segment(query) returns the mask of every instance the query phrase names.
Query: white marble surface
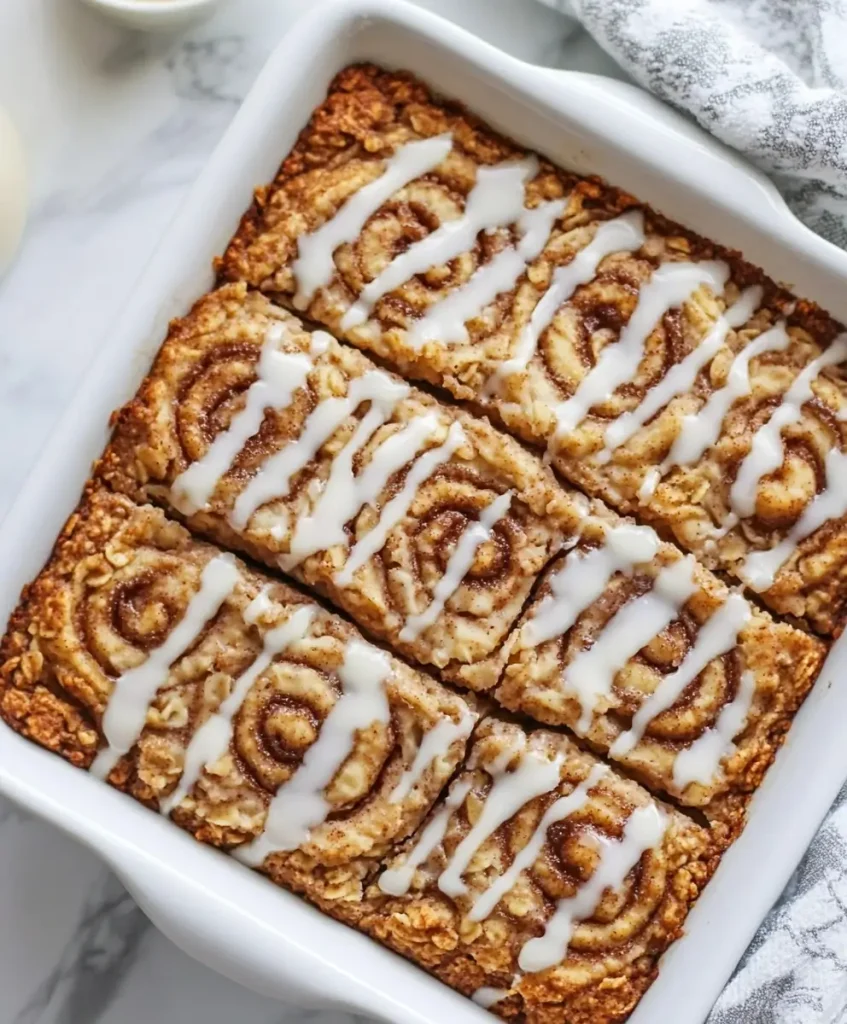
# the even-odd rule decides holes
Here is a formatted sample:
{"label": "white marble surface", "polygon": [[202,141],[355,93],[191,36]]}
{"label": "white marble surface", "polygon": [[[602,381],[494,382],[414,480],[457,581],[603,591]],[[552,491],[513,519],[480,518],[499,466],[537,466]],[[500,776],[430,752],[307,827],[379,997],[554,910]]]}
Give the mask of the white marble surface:
{"label": "white marble surface", "polygon": [[[219,138],[274,42],[314,0],[228,0],[213,20],[178,38],[152,38],[116,29],[76,0],[0,0],[0,103],[11,112],[24,137],[31,170],[32,204],[29,225],[18,259],[0,285],[0,516],[4,513],[98,345],[108,344],[108,327],[186,191]],[[253,995],[188,959],[151,927],[99,860],[45,824],[34,821],[0,800],[0,1024],[173,1024],[177,1022],[353,1024],[351,1015],[307,1012]],[[520,56],[547,65],[611,71],[610,62],[563,18],[529,0],[424,0],[426,5]]]}

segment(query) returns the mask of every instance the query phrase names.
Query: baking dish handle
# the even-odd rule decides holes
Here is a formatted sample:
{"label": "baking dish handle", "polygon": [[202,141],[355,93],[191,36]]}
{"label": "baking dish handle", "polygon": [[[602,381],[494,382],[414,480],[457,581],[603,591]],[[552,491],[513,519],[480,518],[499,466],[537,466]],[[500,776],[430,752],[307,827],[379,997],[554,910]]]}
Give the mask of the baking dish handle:
{"label": "baking dish handle", "polygon": [[[769,178],[740,155],[663,101],[638,86],[604,76],[585,72],[534,67],[546,80],[580,98],[599,112],[605,110],[614,121],[615,131],[630,153],[650,163],[655,161],[655,132],[657,127],[666,133],[671,159],[676,140],[682,136],[686,144],[686,157],[673,164],[674,177],[702,193],[719,192],[747,214],[764,206],[793,232],[801,232],[817,245],[832,246],[799,221]],[[691,159],[690,146],[697,148],[696,159]],[[644,120],[649,120],[649,131],[641,131]]]}
{"label": "baking dish handle", "polygon": [[[346,929],[339,935],[337,922],[288,893],[269,889],[270,882],[216,851],[205,850],[210,854],[196,882],[164,861],[159,847],[149,855],[135,843],[124,845],[113,838],[108,843],[90,843],[109,864],[143,912],[161,932],[185,953],[221,974],[255,992],[306,1010],[331,1008],[352,1013],[367,1011],[368,1017],[386,1024],[402,1020],[404,1024],[430,1024],[434,1020],[451,1020],[484,1021],[483,1012],[446,987],[429,988],[429,982],[412,964],[407,964],[363,934]],[[426,983],[427,997],[417,1010],[404,1004],[410,981],[413,988]],[[168,839],[196,846],[196,840],[162,820],[164,828],[174,833]],[[297,902],[299,929],[291,930],[291,918],[281,900]],[[238,902],[228,895],[231,871],[239,872]],[[304,923],[304,912],[313,919]]]}
{"label": "baking dish handle", "polygon": [[447,986],[434,985],[426,975],[362,933],[349,929],[225,854],[204,845],[166,819],[13,732],[0,721],[0,793],[53,824],[101,856],[157,928],[189,956],[254,991],[289,1004],[319,1009],[331,1007],[398,1024],[431,1024],[435,1021],[486,1021],[483,1012]]}
{"label": "baking dish handle", "polygon": [[265,922],[228,898],[225,889],[220,891],[217,899],[211,901],[207,886],[190,882],[182,872],[174,872],[158,857],[149,857],[133,843],[111,850],[110,845],[98,842],[95,847],[153,925],[186,954],[228,978],[256,992],[306,1008],[338,1007],[337,989],[337,975],[322,978],[320,964],[311,956],[301,951],[297,942],[282,941],[276,929],[266,928],[265,940],[256,942]]}

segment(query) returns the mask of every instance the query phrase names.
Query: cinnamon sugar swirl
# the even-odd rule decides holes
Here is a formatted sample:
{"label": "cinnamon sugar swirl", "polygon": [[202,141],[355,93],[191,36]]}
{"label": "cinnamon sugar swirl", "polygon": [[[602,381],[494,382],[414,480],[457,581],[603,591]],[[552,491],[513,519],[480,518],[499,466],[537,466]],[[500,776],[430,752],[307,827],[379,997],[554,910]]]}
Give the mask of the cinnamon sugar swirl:
{"label": "cinnamon sugar swirl", "polygon": [[564,725],[649,785],[705,812],[733,836],[743,826],[745,802],[761,780],[822,663],[825,646],[792,626],[777,622],[669,545],[661,543],[653,530],[608,516],[587,521],[579,545],[552,564],[523,620],[511,637],[509,660],[495,695],[505,706],[552,725]]}
{"label": "cinnamon sugar swirl", "polygon": [[229,286],[204,298],[186,319],[176,322],[140,394],[120,415],[112,444],[99,465],[102,479],[137,500],[158,502],[222,545],[237,548],[310,584],[370,631],[417,661],[437,667],[445,677],[478,689],[495,683],[497,666],[490,661],[516,620],[535,580],[557,548],[577,532],[585,501],[560,487],[538,459],[484,421],[447,407],[320,332],[309,333],[294,317],[242,286]]}
{"label": "cinnamon sugar swirl", "polygon": [[479,713],[466,701],[367,642],[351,626],[284,584],[263,577],[230,555],[195,540],[156,508],[135,506],[125,498],[95,490],[70,521],[48,566],[27,592],[2,646],[0,714],[11,726],[170,817],[201,840],[229,850],[282,885],[305,894],[339,916],[354,915],[364,885],[383,857],[418,825],[461,760]]}
{"label": "cinnamon sugar swirl", "polygon": [[443,801],[369,888],[363,926],[376,937],[506,1019],[538,1024],[561,1020],[600,1023],[624,1019],[656,975],[658,958],[680,932],[686,915],[715,864],[709,833],[579,749],[563,736],[539,730],[529,733],[517,726],[490,718],[480,726],[468,759]]}

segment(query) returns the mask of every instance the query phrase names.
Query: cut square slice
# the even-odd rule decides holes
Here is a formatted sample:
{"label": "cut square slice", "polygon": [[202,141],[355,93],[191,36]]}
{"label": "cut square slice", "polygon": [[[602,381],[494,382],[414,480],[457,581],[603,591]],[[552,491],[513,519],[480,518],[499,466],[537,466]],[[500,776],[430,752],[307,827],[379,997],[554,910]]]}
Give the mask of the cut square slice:
{"label": "cut square slice", "polygon": [[791,625],[777,622],[672,546],[661,543],[654,530],[608,516],[587,519],[580,543],[550,567],[523,620],[510,639],[508,662],[495,695],[504,706],[549,724],[567,726],[596,749],[618,762],[649,786],[700,810],[734,836],[743,825],[745,804],[763,776],[821,666],[826,646]]}
{"label": "cut square slice", "polygon": [[467,762],[427,821],[368,889],[362,928],[505,1019],[541,1024],[564,1020],[600,1024],[624,1019],[656,976],[659,957],[681,932],[685,918],[717,861],[709,832],[582,750],[564,736],[541,730],[530,732],[492,716],[479,727]]}
{"label": "cut square slice", "polygon": [[195,539],[156,508],[134,506],[127,498],[95,489],[69,521],[45,570],[24,594],[0,649],[0,715],[14,730],[104,778],[209,843],[235,851],[236,856],[341,916],[360,905],[362,888],[379,861],[416,828],[460,762],[478,714],[473,705],[369,643],[352,627],[292,588],[257,573],[230,555]]}

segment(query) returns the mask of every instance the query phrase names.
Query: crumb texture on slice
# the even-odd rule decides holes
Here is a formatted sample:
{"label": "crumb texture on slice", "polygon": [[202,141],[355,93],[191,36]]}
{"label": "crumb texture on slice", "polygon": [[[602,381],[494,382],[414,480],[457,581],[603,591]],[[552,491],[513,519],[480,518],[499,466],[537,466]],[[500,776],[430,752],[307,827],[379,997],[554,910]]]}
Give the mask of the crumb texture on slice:
{"label": "crumb texture on slice", "polygon": [[[773,610],[805,620],[821,634],[837,632],[845,610],[842,584],[847,574],[847,492],[841,482],[845,460],[847,405],[847,335],[834,336],[836,325],[807,305],[753,286],[738,294],[731,281],[703,311],[696,337],[670,352],[653,379],[640,379],[647,365],[645,356],[607,401],[579,404],[580,387],[547,404],[552,418],[537,439],[549,445],[553,462],[566,478],[619,509],[656,524],[709,567],[726,571],[758,593]],[[637,310],[607,350],[610,364],[623,357]],[[504,405],[501,411],[510,428],[523,432]],[[692,300],[673,311],[691,320]],[[641,306],[659,272],[639,292]],[[520,419],[521,390],[516,391],[514,413]]]}
{"label": "crumb texture on slice", "polygon": [[587,519],[579,544],[551,565],[522,621],[507,644],[508,663],[495,695],[505,707],[551,725],[564,725],[650,786],[704,812],[733,837],[743,827],[745,804],[761,780],[822,663],[825,647],[820,641],[787,624],[777,622],[698,565],[693,558],[660,541],[654,530],[607,515]]}
{"label": "crumb texture on slice", "polygon": [[365,884],[381,859],[418,826],[461,760],[479,713],[474,705],[362,639],[354,628],[286,585],[263,577],[230,555],[194,539],[159,510],[101,490],[92,492],[69,522],[46,569],[27,590],[3,644],[0,713],[9,725],[177,821],[202,841],[222,847],[343,918],[354,917]]}
{"label": "crumb texture on slice", "polygon": [[407,74],[358,65],[341,72],[271,184],[261,189],[218,267],[224,279],[249,281],[408,375],[425,379],[477,404],[526,441],[547,447],[563,476],[624,513],[638,513],[661,526],[713,568],[724,569],[759,593],[773,610],[804,619],[819,633],[837,633],[847,608],[847,490],[841,484],[847,451],[847,337],[833,319],[808,301],[797,299],[733,253],[672,223],[614,187],[566,173],[497,135],[458,106],[438,100]]}
{"label": "crumb texture on slice", "polygon": [[368,889],[362,926],[374,936],[505,1019],[537,1024],[566,1020],[575,1024],[603,1024],[624,1020],[656,976],[658,958],[681,932],[685,917],[714,868],[715,854],[708,832],[559,735],[541,730],[528,733],[518,725],[490,717],[478,728],[468,760],[426,822]]}
{"label": "crumb texture on slice", "polygon": [[495,656],[519,615],[532,585],[562,542],[575,535],[586,501],[560,486],[538,458],[484,420],[446,406],[321,332],[307,332],[299,321],[257,293],[234,284],[203,298],[185,320],[177,321],[138,396],[122,412],[98,473],[110,486],[140,501],[154,501],[183,516],[191,528],[306,582],[396,650],[440,670],[443,677],[477,690],[491,688],[502,665]]}

